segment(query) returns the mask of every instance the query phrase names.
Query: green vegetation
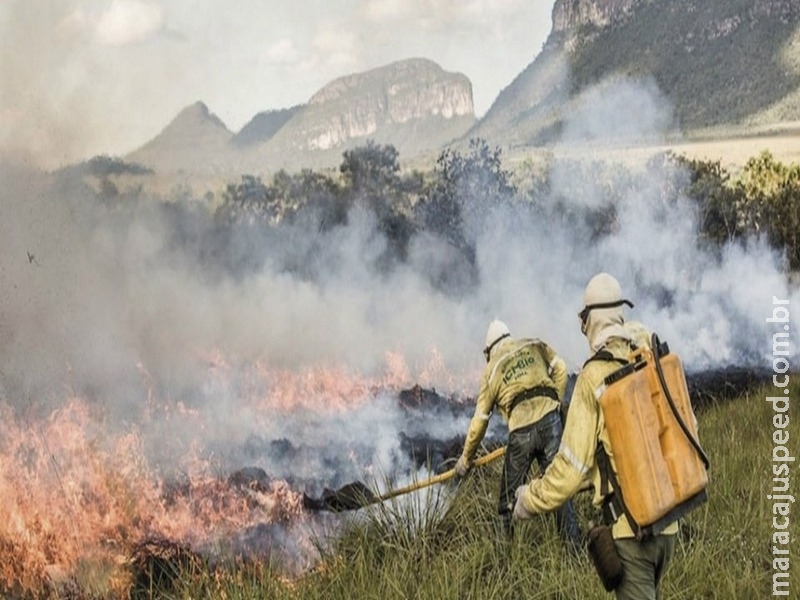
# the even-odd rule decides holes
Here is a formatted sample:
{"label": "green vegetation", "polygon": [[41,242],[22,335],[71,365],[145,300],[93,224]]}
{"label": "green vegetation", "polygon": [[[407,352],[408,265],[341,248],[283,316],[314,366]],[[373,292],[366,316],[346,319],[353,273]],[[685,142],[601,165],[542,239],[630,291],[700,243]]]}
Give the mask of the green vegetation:
{"label": "green vegetation", "polygon": [[706,162],[681,158],[677,160],[689,168],[692,180],[687,189],[688,195],[697,202],[700,212],[699,234],[717,247],[731,241],[740,241],[763,232],[772,246],[780,249],[785,253],[789,268],[794,271],[800,269],[800,165],[787,166],[775,160],[769,152],[763,152],[760,156],[751,158],[740,173],[734,177],[717,162]]}
{"label": "green vegetation", "polygon": [[[377,230],[385,239],[385,249],[374,259],[374,267],[380,272],[407,259],[410,242],[415,234],[422,232],[440,241],[452,254],[453,266],[433,275],[431,284],[454,294],[476,281],[475,248],[476,231],[469,229],[480,211],[513,197],[516,191],[510,183],[510,174],[503,169],[499,149],[492,150],[484,140],[472,140],[466,153],[448,150],[440,155],[431,173],[424,175],[416,171],[401,174],[397,149],[390,145],[380,145],[370,141],[364,146],[345,151],[337,176],[305,170],[293,175],[280,170],[269,184],[252,175],[242,176],[240,183],[228,185],[213,218],[221,231],[245,230],[250,241],[272,235],[292,227],[304,227],[315,234],[330,232],[349,223],[355,212],[366,213],[373,219]],[[314,261],[299,255],[292,263],[292,269],[304,269]],[[254,253],[249,253],[248,260],[252,261]]]}
{"label": "green vegetation", "polygon": [[[466,152],[450,149],[441,153],[430,172],[401,172],[398,151],[392,146],[372,143],[345,152],[337,173],[304,169],[297,173],[277,172],[269,183],[254,175],[242,175],[239,183],[229,183],[212,214],[202,214],[203,208],[179,190],[170,198],[172,217],[178,224],[181,216],[207,222],[215,244],[229,245],[233,233],[242,233],[233,248],[219,246],[212,254],[227,257],[226,250],[242,251],[243,256],[224,266],[233,269],[260,268],[266,258],[255,252],[259,240],[277,236],[292,237],[291,228],[303,228],[304,237],[332,232],[350,222],[354,210],[368,213],[387,244],[373,262],[378,272],[407,260],[410,242],[420,233],[438,240],[449,252],[453,262],[430,281],[433,286],[449,293],[462,291],[478,281],[474,246],[486,213],[495,208],[513,205],[519,210],[532,211],[540,221],[562,222],[582,230],[590,240],[613,234],[617,228],[617,208],[622,198],[647,185],[647,178],[620,165],[574,160],[534,171],[512,172],[503,165],[501,151],[480,139],[472,139]],[[651,178],[670,178],[657,201],[674,206],[680,194],[692,199],[697,211],[697,243],[709,250],[719,252],[728,244],[760,238],[785,256],[787,270],[800,270],[800,165],[785,165],[766,152],[749,160],[741,171],[732,174],[717,161],[705,161],[668,154],[655,156],[647,167]],[[97,197],[109,206],[137,206],[143,195],[141,188],[121,194],[107,174],[130,171],[138,167],[100,158],[92,162],[95,173],[102,173]],[[287,243],[287,270],[303,269],[314,262],[305,243]],[[674,176],[680,169],[686,174],[685,184]],[[321,250],[324,238],[313,240]],[[595,199],[589,205],[575,199]]]}
{"label": "green vegetation", "polygon": [[[282,575],[279,567],[259,564],[202,571],[193,567],[180,574],[170,594],[158,589],[139,597],[182,598],[268,598],[300,600],[310,598],[351,600],[355,598],[420,599],[607,598],[588,558],[571,559],[559,541],[552,518],[538,518],[519,524],[510,542],[499,532],[495,518],[499,464],[493,463],[450,488],[451,496],[443,510],[435,510],[435,500],[411,497],[406,504],[385,504],[367,515],[355,514],[312,571],[292,579]],[[676,553],[663,582],[663,597],[673,599],[766,597],[771,593],[772,561],[772,504],[767,498],[772,488],[772,405],[764,400],[776,390],[766,386],[733,400],[708,407],[698,415],[702,443],[711,460],[709,501],[682,521]],[[796,374],[791,384],[789,440],[800,440],[800,379]],[[794,540],[791,549],[791,590],[800,589],[800,547]],[[586,493],[577,498],[577,508],[584,529],[590,519],[598,519]],[[795,469],[790,486],[796,497],[800,490]]]}
{"label": "green vegetation", "polygon": [[[540,54],[499,95],[487,114],[471,133],[514,146],[546,146],[561,139],[587,95],[594,86],[609,83],[633,84],[648,92],[636,94],[636,99],[610,96],[601,104],[604,109],[614,108],[614,123],[597,114],[592,125],[605,126],[603,136],[624,138],[630,131],[679,134],[681,138],[706,137],[725,139],[764,128],[788,126],[799,118],[800,57],[797,34],[798,16],[797,4],[788,1],[704,0],[644,1],[600,4],[575,1],[566,3],[574,28],[552,32]],[[660,100],[658,123],[643,122],[654,115],[641,110],[640,100],[650,97]],[[614,22],[601,27],[590,23],[612,14]],[[608,86],[607,91],[621,91],[629,86]]]}
{"label": "green vegetation", "polygon": [[[250,175],[226,189],[223,204],[210,214],[186,201],[156,207],[174,238],[169,241],[227,273],[259,266],[257,260],[284,260],[285,268],[313,276],[326,236],[349,222],[356,210],[372,219],[391,243],[379,261],[406,260],[403,251],[410,236],[425,233],[461,251],[464,262],[469,264],[473,232],[468,228],[470,212],[513,203],[515,210],[531,209],[546,224],[564,221],[595,236],[613,235],[617,225],[616,203],[639,188],[637,176],[620,167],[605,169],[595,164],[569,165],[569,181],[553,181],[552,169],[539,173],[523,187],[514,185],[498,154],[478,139],[467,154],[445,152],[431,173],[401,174],[394,147],[373,145],[347,152],[337,177],[308,170],[298,174],[278,173],[268,184]],[[420,494],[346,516],[345,526],[330,540],[320,540],[321,561],[313,569],[298,576],[287,576],[279,565],[268,561],[214,566],[172,547],[156,578],[140,572],[132,577],[135,598],[517,598],[606,598],[587,558],[571,560],[558,541],[552,519],[546,518],[520,524],[510,542],[498,534],[495,514],[499,464],[472,473],[461,485],[436,488],[438,493],[451,495],[440,511],[434,497]],[[731,401],[708,407],[699,415],[702,442],[711,460],[710,501],[682,522],[679,548],[664,583],[664,598],[751,598],[769,595],[772,556],[771,491],[772,407],[763,399],[775,391],[766,387]],[[787,255],[787,267],[800,267],[797,233],[800,229],[800,168],[779,163],[764,153],[734,175],[715,163],[665,156],[684,170],[685,179],[668,182],[651,201],[673,207],[678,198],[689,197],[698,211],[697,242],[715,251],[760,235]],[[792,379],[789,446],[796,448],[800,435],[800,373]],[[103,189],[98,194],[114,212],[140,206],[140,197]],[[289,248],[269,257],[259,255],[259,236],[276,236]],[[597,515],[585,493],[576,500],[583,529]],[[800,589],[798,544],[792,540],[792,589]],[[76,591],[73,597],[104,597],[99,585],[96,592]],[[800,499],[795,468],[790,490]],[[573,200],[588,197],[598,201],[585,206]]]}
{"label": "green vegetation", "polygon": [[[569,220],[573,225],[586,228],[591,239],[612,234],[616,228],[616,208],[621,196],[642,185],[636,175],[623,168],[594,163],[559,165],[560,171],[571,170],[570,182],[553,183],[551,170],[528,175],[523,185],[514,184],[512,173],[503,167],[501,153],[480,139],[472,140],[466,155],[452,149],[441,153],[431,174],[401,174],[396,149],[371,143],[344,153],[339,179],[307,169],[292,176],[281,170],[268,185],[259,178],[245,175],[238,185],[229,184],[215,218],[228,224],[245,223],[261,229],[283,223],[307,222],[313,213],[322,231],[347,223],[351,209],[358,207],[372,212],[389,245],[379,264],[385,266],[393,260],[405,261],[408,245],[414,234],[423,231],[444,241],[460,254],[469,269],[474,269],[475,232],[470,229],[489,208],[511,203],[535,209],[542,219]],[[654,158],[649,166],[655,177],[663,177],[663,160],[686,172],[687,183],[665,191],[663,201],[674,204],[679,193],[688,196],[698,209],[697,243],[717,252],[727,244],[762,237],[774,248],[783,253],[789,270],[800,270],[800,166],[780,163],[768,151],[750,159],[741,171],[732,175],[717,161],[706,161],[671,155]],[[569,198],[598,197],[602,200],[596,206],[577,208],[570,205]]]}
{"label": "green vegetation", "polygon": [[635,17],[615,26],[598,31],[583,31],[578,34],[579,45],[571,55],[571,74],[574,91],[580,91],[608,76],[619,75],[653,78],[675,108],[676,123],[685,132],[704,127],[742,123],[759,115],[763,110],[794,94],[800,82],[799,61],[793,39],[797,23],[795,19],[782,17],[776,8],[771,15],[767,10],[754,9],[752,2],[724,0],[698,2],[694,0],[677,0],[670,2],[648,2],[637,8]]}

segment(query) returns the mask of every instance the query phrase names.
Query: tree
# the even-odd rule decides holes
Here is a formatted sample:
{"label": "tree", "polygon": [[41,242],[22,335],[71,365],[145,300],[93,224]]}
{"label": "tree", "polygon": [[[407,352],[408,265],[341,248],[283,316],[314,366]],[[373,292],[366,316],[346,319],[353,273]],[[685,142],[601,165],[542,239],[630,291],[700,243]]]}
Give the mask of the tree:
{"label": "tree", "polygon": [[366,145],[344,152],[340,172],[343,178],[343,196],[347,206],[359,205],[374,213],[378,222],[378,228],[386,237],[389,243],[389,255],[382,257],[383,263],[396,257],[402,260],[406,258],[408,244],[413,234],[414,228],[405,210],[408,191],[413,190],[420,177],[414,173],[406,183],[400,176],[399,153],[393,145],[379,145],[369,139]]}
{"label": "tree", "polygon": [[702,238],[719,245],[739,239],[748,229],[748,211],[742,187],[731,181],[730,175],[719,161],[706,161],[675,156],[676,163],[688,169],[689,181],[683,192],[696,203],[699,213],[698,232]]}
{"label": "tree", "polygon": [[357,196],[364,195],[373,198],[382,198],[388,190],[399,188],[399,178],[398,173],[400,169],[398,159],[399,153],[393,145],[379,145],[369,139],[366,145],[344,152],[340,171],[344,179],[345,189]]}
{"label": "tree", "polygon": [[252,224],[259,221],[268,221],[275,215],[274,193],[262,183],[260,176],[242,175],[240,183],[236,185],[228,184],[223,195],[223,201],[216,213],[216,217],[228,222],[246,222]]}
{"label": "tree", "polygon": [[474,232],[468,231],[468,221],[472,223],[480,222],[480,215],[489,207],[511,199],[517,193],[510,181],[509,173],[502,168],[500,148],[491,149],[483,139],[471,139],[469,145],[469,152],[465,157],[458,150],[446,149],[437,159],[433,182],[419,206],[420,218],[426,228],[441,235],[453,244],[471,254],[474,250]]}
{"label": "tree", "polygon": [[753,215],[753,224],[756,231],[766,233],[772,246],[784,251],[791,269],[800,269],[800,166],[796,165],[788,166],[776,161],[770,153],[766,151],[747,162],[739,180],[747,202]]}

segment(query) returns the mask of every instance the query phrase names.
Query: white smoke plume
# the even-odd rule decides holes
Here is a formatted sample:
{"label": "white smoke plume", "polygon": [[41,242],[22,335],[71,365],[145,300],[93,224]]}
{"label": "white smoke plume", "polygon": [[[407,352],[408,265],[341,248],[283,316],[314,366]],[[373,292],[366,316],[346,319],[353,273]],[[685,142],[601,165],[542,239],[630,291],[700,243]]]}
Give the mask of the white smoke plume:
{"label": "white smoke plume", "polygon": [[[592,239],[587,228],[567,219],[556,221],[523,207],[483,207],[466,226],[475,233],[478,285],[457,296],[431,286],[427,273],[448,264],[435,245],[420,238],[412,243],[408,263],[377,273],[373,261],[388,245],[370,213],[353,211],[347,226],[323,234],[298,227],[281,236],[238,240],[264,267],[233,276],[208,267],[216,261],[213,231],[201,216],[181,218],[179,236],[167,207],[143,203],[135,210],[101,206],[90,201],[90,189],[54,176],[5,168],[0,174],[0,393],[5,401],[22,408],[51,408],[72,393],[90,398],[122,425],[133,421],[153,395],[200,411],[201,417],[142,423],[158,460],[172,461],[194,441],[224,457],[228,469],[251,461],[275,476],[335,484],[377,469],[408,468],[398,432],[446,438],[464,436],[467,419],[444,415],[412,422],[383,387],[353,386],[354,406],[344,412],[311,386],[298,391],[293,410],[276,409],[275,379],[254,380],[254,368],[297,374],[298,383],[313,369],[331,369],[335,377],[381,382],[388,376],[390,356],[402,356],[407,367],[401,387],[421,383],[445,394],[477,392],[485,327],[495,317],[505,320],[515,336],[541,337],[562,354],[574,372],[588,355],[576,319],[586,282],[600,270],[614,274],[636,307],[628,314],[659,334],[695,370],[730,365],[770,368],[771,332],[765,325],[774,296],[789,300],[790,313],[800,315],[800,294],[784,271],[780,256],[761,242],[725,248],[719,257],[697,246],[694,208],[676,192],[686,175],[668,162],[638,168],[621,190],[573,179],[584,174],[570,157],[554,160],[552,197],[536,199],[544,205],[558,201],[574,208],[617,206],[614,232]],[[565,148],[572,149],[588,135],[594,148],[615,145],[620,123],[625,123],[624,138],[658,138],[670,122],[667,105],[652,85],[623,80],[593,91],[565,125]],[[280,267],[292,251],[299,256],[295,271]],[[269,398],[268,412],[258,412],[252,398]],[[439,373],[426,370],[435,359],[441,361]]]}

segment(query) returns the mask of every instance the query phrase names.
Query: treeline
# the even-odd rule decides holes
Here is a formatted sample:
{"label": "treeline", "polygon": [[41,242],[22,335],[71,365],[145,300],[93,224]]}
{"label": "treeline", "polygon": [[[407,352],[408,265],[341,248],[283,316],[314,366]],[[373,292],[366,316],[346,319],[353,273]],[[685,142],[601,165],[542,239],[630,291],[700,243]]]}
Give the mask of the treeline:
{"label": "treeline", "polygon": [[[344,224],[352,207],[361,206],[373,212],[396,253],[402,258],[413,232],[424,231],[441,237],[461,251],[470,262],[474,259],[474,235],[470,235],[466,213],[502,203],[522,203],[537,209],[541,218],[572,219],[575,225],[585,227],[592,238],[615,231],[616,213],[615,196],[632,185],[621,166],[611,173],[594,165],[574,164],[574,182],[607,180],[606,196],[598,206],[577,211],[569,205],[569,199],[560,197],[549,170],[529,179],[523,189],[513,182],[513,174],[503,168],[500,149],[491,149],[484,140],[473,140],[466,154],[447,149],[439,157],[432,173],[399,175],[398,153],[393,147],[371,144],[344,153],[338,180],[309,170],[293,175],[280,171],[269,184],[245,175],[240,183],[228,185],[218,216],[228,220],[245,219],[266,224],[297,221],[312,212],[317,213],[322,230]],[[765,237],[771,246],[784,253],[789,269],[800,270],[800,166],[780,163],[767,151],[751,159],[735,176],[716,161],[704,161],[671,154],[655,158],[650,166],[667,159],[687,173],[687,182],[671,193],[683,193],[694,202],[698,213],[698,242],[713,249],[755,237]],[[579,185],[571,195],[582,193]]]}
{"label": "treeline", "polygon": [[[511,173],[502,167],[500,149],[492,149],[484,140],[472,140],[466,153],[448,149],[440,154],[432,171],[426,174],[418,171],[401,174],[398,151],[391,145],[380,145],[370,141],[365,145],[345,152],[337,174],[325,174],[306,169],[293,175],[281,170],[268,183],[256,176],[244,175],[239,183],[228,185],[214,217],[221,226],[250,228],[252,236],[268,230],[284,230],[298,228],[313,234],[321,243],[338,228],[348,225],[357,211],[374,219],[375,231],[385,236],[386,247],[375,259],[376,267],[382,271],[408,258],[409,245],[414,236],[425,235],[448,248],[450,257],[447,267],[434,272],[431,283],[450,292],[462,291],[474,283],[477,276],[475,261],[476,230],[470,226],[479,207],[497,207],[515,200],[518,191],[511,182]],[[305,263],[300,261],[292,270],[303,272]]]}
{"label": "treeline", "polygon": [[765,152],[750,159],[739,173],[733,175],[717,161],[704,161],[681,158],[675,159],[688,168],[691,178],[686,192],[697,204],[699,211],[699,232],[704,242],[716,246],[731,242],[741,241],[753,236],[765,236],[773,247],[784,252],[790,270],[800,270],[800,165],[786,165],[776,160],[769,152]]}
{"label": "treeline", "polygon": [[[396,148],[371,142],[346,152],[336,173],[305,170],[296,173],[278,172],[268,182],[250,174],[228,185],[214,203],[193,201],[187,193],[179,191],[159,208],[171,234],[170,247],[192,254],[207,269],[217,268],[219,274],[240,276],[259,271],[268,262],[273,269],[316,280],[336,261],[341,230],[359,220],[376,240],[374,255],[366,258],[378,273],[388,272],[395,266],[413,261],[433,286],[452,295],[467,292],[477,283],[479,271],[476,261],[477,244],[490,211],[504,211],[523,235],[555,235],[558,230],[584,245],[614,234],[619,228],[619,211],[630,196],[666,207],[670,211],[695,211],[698,245],[712,252],[757,236],[785,255],[787,269],[800,270],[800,166],[782,164],[766,152],[752,159],[735,175],[716,162],[690,159],[668,153],[652,158],[643,171],[598,162],[572,161],[512,172],[503,166],[501,151],[476,138],[464,152],[451,149],[442,152],[430,172],[402,172]],[[94,172],[112,166],[112,173],[103,172],[99,195],[108,207],[132,206],[141,211],[142,190],[120,193],[109,177],[123,167],[108,159],[90,164]],[[639,194],[655,181],[665,182],[655,193]],[[417,258],[408,256],[412,246],[417,249]],[[427,249],[427,255],[420,258],[420,247]]]}

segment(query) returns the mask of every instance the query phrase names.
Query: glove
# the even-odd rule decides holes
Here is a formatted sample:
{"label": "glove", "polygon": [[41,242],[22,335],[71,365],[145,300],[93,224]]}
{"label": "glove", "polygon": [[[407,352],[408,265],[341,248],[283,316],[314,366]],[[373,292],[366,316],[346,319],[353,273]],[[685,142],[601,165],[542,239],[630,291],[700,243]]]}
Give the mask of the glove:
{"label": "glove", "polygon": [[517,488],[515,492],[516,500],[513,513],[513,518],[519,520],[526,520],[530,519],[535,515],[526,509],[523,499],[525,490],[527,486],[523,485]]}
{"label": "glove", "polygon": [[462,455],[458,460],[456,464],[455,469],[456,474],[460,477],[464,477],[471,468],[470,462]]}

